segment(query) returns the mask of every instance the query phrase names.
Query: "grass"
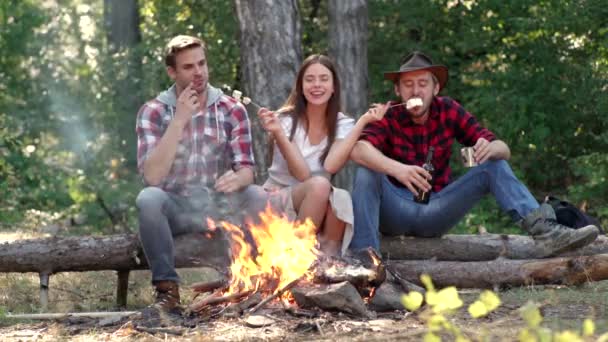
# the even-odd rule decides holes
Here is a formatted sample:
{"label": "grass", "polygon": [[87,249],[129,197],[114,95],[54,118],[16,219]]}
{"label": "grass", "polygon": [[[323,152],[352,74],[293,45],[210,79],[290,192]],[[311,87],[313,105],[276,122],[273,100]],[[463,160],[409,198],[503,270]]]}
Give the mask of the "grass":
{"label": "grass", "polygon": [[[48,312],[71,312],[104,311],[116,310],[116,271],[99,271],[97,272],[66,272],[52,275],[49,284],[49,301]],[[0,274],[0,288],[4,289],[0,297],[0,306],[5,312],[18,313],[35,313],[42,312],[39,301],[39,279],[37,274],[29,273],[24,274],[14,273]],[[150,282],[150,271],[132,271],[129,278],[129,286],[127,310],[137,310],[153,302],[153,292]],[[217,272],[212,269],[204,268],[178,269],[183,285],[182,294],[187,301],[190,295],[187,285],[200,281],[209,280],[217,276]]]}
{"label": "grass", "polygon": [[[607,306],[608,280],[575,287],[561,286],[532,286],[509,289],[499,293],[502,303],[498,310],[487,318],[477,320],[470,318],[466,311],[466,306],[478,297],[479,290],[464,290],[459,293],[466,305],[453,318],[462,330],[474,334],[484,333],[493,340],[513,340],[509,336],[514,338],[525,323],[519,316],[516,310],[530,300],[540,304],[544,320],[543,326],[556,331],[570,330],[579,331],[584,318],[591,318],[596,322],[597,335],[608,332],[608,317]],[[101,272],[63,273],[51,276],[48,312],[67,312],[110,311],[115,310],[115,296],[116,274],[110,271]],[[0,306],[4,312],[19,313],[36,313],[41,311],[38,299],[38,277],[34,274],[0,274],[0,288],[4,289],[0,297]],[[138,310],[150,304],[153,300],[149,271],[133,271],[130,278],[127,310]],[[218,275],[213,269],[178,269],[184,285],[213,278]],[[3,330],[12,332],[24,330],[28,331],[42,323],[34,322],[20,327],[21,323],[4,317],[0,322],[0,337]],[[55,334],[55,336],[74,337],[68,326],[60,324],[46,325],[46,334]],[[94,340],[102,334],[107,333],[92,327],[82,333]],[[186,303],[190,301],[192,293],[184,287],[183,295]],[[370,339],[381,339],[381,335],[367,334]]]}

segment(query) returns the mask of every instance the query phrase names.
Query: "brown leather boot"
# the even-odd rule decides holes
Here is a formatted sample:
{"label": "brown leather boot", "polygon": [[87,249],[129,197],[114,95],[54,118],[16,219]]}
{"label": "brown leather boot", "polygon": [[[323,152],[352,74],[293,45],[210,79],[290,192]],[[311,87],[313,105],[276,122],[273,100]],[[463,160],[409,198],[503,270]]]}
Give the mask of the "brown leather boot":
{"label": "brown leather boot", "polygon": [[168,312],[176,309],[180,310],[180,300],[179,287],[177,283],[173,281],[159,281],[154,283],[155,288],[156,298],[154,305],[160,309]]}

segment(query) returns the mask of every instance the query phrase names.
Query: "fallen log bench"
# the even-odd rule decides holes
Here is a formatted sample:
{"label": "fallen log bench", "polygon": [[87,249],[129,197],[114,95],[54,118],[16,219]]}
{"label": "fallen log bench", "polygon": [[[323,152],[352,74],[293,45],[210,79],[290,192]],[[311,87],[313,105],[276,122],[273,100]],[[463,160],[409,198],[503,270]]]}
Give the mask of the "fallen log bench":
{"label": "fallen log bench", "polygon": [[[517,235],[484,234],[480,235],[448,235],[438,238],[383,237],[381,251],[388,265],[404,279],[420,285],[420,274],[428,273],[438,286],[449,286],[483,288],[495,286],[518,286],[524,284],[577,284],[582,282],[608,279],[608,238],[601,236],[593,243],[583,248],[551,258],[542,258],[530,237]],[[134,233],[110,236],[58,237],[26,240],[0,244],[0,272],[35,272],[39,274],[41,307],[46,308],[48,301],[49,279],[53,273],[113,270],[117,271],[117,306],[126,306],[129,271],[149,269],[138,238]],[[223,234],[195,233],[175,237],[176,267],[211,267],[223,272],[230,266],[229,245]]]}
{"label": "fallen log bench", "polygon": [[[48,302],[49,280],[51,275],[62,272],[76,272],[113,270],[117,272],[116,300],[119,307],[125,307],[127,302],[128,281],[130,270],[141,270],[149,268],[138,238],[137,234],[123,234],[107,236],[88,236],[58,237],[24,240],[0,244],[0,272],[6,273],[11,272],[25,273],[34,272],[39,274],[40,284],[40,302],[43,309],[47,308]],[[226,270],[230,264],[229,247],[228,241],[223,234],[214,234],[207,232],[186,234],[175,237],[175,263],[177,268],[192,267],[210,267],[220,270]]]}
{"label": "fallen log bench", "polygon": [[435,285],[439,287],[452,286],[459,288],[497,288],[531,285],[559,284],[576,285],[588,282],[608,279],[608,237],[602,235],[589,245],[548,258],[543,256],[535,245],[533,239],[527,236],[517,235],[485,234],[481,235],[447,235],[441,238],[384,237],[381,242],[382,254],[388,269],[403,279],[421,286],[420,275],[425,273],[430,275]]}

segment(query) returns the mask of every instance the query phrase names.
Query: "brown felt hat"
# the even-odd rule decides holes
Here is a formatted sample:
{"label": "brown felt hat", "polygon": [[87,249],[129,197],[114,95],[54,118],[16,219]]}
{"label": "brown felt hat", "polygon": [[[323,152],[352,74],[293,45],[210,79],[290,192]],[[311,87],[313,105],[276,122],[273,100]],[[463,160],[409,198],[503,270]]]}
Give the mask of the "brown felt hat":
{"label": "brown felt hat", "polygon": [[388,72],[383,73],[385,78],[394,82],[398,81],[401,74],[408,72],[422,70],[427,70],[434,74],[439,81],[440,89],[443,89],[448,79],[448,70],[446,66],[442,65],[434,65],[430,58],[421,52],[415,51],[404,58],[404,63],[400,67],[398,71]]}

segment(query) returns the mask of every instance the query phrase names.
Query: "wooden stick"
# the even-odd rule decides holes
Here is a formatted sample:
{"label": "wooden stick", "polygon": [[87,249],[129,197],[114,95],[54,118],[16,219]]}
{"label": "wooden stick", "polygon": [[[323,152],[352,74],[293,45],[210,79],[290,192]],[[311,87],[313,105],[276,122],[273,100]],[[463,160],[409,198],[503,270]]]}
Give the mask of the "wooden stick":
{"label": "wooden stick", "polygon": [[114,317],[123,317],[132,315],[138,313],[137,311],[120,311],[116,312],[85,312],[63,313],[52,313],[30,314],[6,314],[5,318],[17,319],[40,320],[46,320],[63,319],[71,317],[99,318]]}
{"label": "wooden stick", "polygon": [[278,291],[263,300],[253,308],[247,312],[249,313],[247,314],[252,314],[264,306],[269,302],[275,299],[280,296],[285,292],[289,290],[295,286],[300,280],[304,278],[304,276],[301,276],[286,285]]}
{"label": "wooden stick", "polygon": [[206,282],[200,282],[192,284],[190,287],[194,292],[209,292],[218,289],[224,289],[228,284],[227,280],[226,279],[220,278],[222,279],[217,279],[212,281]]}
{"label": "wooden stick", "polygon": [[231,302],[235,300],[239,299],[251,293],[248,289],[247,291],[243,291],[235,293],[228,295],[220,296],[220,291],[216,292],[196,303],[193,303],[190,307],[191,310],[197,312],[201,311],[204,307],[226,302]]}

